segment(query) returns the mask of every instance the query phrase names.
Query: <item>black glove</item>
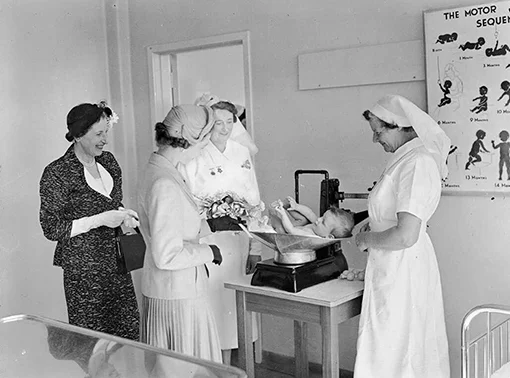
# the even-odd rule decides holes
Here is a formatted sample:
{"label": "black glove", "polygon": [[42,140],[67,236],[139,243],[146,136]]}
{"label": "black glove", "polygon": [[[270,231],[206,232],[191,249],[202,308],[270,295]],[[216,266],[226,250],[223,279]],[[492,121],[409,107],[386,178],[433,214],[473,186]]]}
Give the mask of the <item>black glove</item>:
{"label": "black glove", "polygon": [[236,220],[229,216],[223,216],[217,218],[207,219],[207,222],[212,232],[225,231],[242,231],[238,223],[246,224],[239,219]]}
{"label": "black glove", "polygon": [[212,262],[217,265],[221,265],[222,261],[222,256],[219,247],[215,245],[209,245],[213,253],[213,255],[214,257]]}

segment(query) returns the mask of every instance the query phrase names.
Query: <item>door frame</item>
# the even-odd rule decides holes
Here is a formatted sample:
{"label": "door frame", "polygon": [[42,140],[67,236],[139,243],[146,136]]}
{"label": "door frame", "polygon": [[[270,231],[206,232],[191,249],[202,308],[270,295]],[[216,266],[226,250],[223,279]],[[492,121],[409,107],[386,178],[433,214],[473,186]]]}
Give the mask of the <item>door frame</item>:
{"label": "door frame", "polygon": [[175,86],[171,84],[177,80],[177,73],[172,71],[172,67],[176,67],[176,54],[212,48],[238,45],[242,45],[243,49],[243,65],[244,77],[246,120],[247,124],[246,127],[251,136],[255,140],[253,125],[251,65],[250,36],[249,30],[240,32],[207,37],[203,38],[148,46],[147,50],[149,73],[151,117],[151,126],[162,120],[170,109],[169,105],[179,104],[178,93],[174,90]]}

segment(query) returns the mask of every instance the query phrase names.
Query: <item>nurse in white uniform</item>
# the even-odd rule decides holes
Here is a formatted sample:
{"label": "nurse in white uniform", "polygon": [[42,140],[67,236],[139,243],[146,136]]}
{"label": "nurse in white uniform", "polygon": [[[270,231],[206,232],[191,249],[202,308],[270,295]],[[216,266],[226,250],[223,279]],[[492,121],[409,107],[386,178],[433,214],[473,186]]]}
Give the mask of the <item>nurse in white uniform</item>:
{"label": "nurse in white uniform", "polygon": [[433,119],[410,101],[400,96],[388,95],[379,100],[371,110],[363,113],[373,132],[373,142],[381,144],[386,152],[393,154],[368,199],[369,221],[355,237],[357,247],[362,251],[368,251],[364,293],[360,320],[354,378],[446,378],[450,376],[449,359],[440,276],[434,248],[427,233],[427,223],[438,206],[441,194],[441,179],[447,176],[446,159],[451,141]]}
{"label": "nurse in white uniform", "polygon": [[[201,151],[200,155],[187,164],[183,173],[192,192],[197,199],[209,198],[222,199],[227,193],[231,193],[249,206],[260,206],[260,195],[250,151],[250,149],[231,138],[236,120],[236,106],[223,100],[210,106],[214,111],[215,120],[211,135],[210,141]],[[223,363],[230,364],[231,349],[236,349],[238,345],[235,294],[233,290],[224,288],[224,282],[230,280],[239,280],[252,271],[257,262],[261,260],[260,253],[260,245],[252,243],[244,232],[234,231],[218,232],[201,240],[205,243],[217,245],[220,249],[223,257],[222,266],[207,264],[209,271],[209,290],[210,302],[214,312],[219,333],[223,359]],[[252,323],[254,339],[257,335],[257,323],[254,318]]]}

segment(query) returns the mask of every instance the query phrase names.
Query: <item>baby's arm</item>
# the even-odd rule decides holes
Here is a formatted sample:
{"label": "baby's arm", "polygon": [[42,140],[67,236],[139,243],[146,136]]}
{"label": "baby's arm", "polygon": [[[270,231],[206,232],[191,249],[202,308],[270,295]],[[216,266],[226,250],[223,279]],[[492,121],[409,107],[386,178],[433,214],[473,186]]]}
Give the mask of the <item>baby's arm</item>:
{"label": "baby's arm", "polygon": [[290,205],[289,210],[294,210],[300,213],[312,223],[316,222],[318,218],[316,214],[313,211],[313,210],[308,207],[304,205],[300,204],[297,203],[294,198],[289,196],[287,199],[288,200]]}
{"label": "baby's arm", "polygon": [[279,216],[282,222],[282,224],[285,230],[288,234],[305,236],[309,236],[310,232],[303,230],[299,227],[294,226],[290,220],[288,215],[284,208],[281,206],[276,206],[275,210]]}

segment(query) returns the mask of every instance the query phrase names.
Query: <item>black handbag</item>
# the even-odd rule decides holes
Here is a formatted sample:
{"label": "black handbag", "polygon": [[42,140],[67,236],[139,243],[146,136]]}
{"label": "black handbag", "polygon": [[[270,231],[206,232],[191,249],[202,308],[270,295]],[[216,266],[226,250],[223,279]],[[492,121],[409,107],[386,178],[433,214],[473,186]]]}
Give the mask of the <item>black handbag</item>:
{"label": "black handbag", "polygon": [[122,230],[119,226],[116,230],[116,243],[117,247],[116,249],[117,271],[118,274],[125,274],[143,267],[146,245],[138,227],[134,228],[137,234],[128,234],[122,233]]}

